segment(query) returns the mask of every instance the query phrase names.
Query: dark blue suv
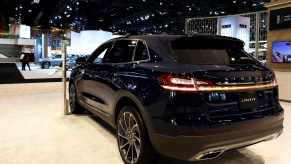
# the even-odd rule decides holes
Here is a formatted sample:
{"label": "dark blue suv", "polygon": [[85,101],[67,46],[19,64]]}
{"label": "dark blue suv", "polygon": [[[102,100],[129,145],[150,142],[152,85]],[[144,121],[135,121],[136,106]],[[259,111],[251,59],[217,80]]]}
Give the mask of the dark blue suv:
{"label": "dark blue suv", "polygon": [[226,151],[247,146],[276,138],[283,132],[283,110],[278,101],[278,87],[274,73],[247,54],[243,49],[244,43],[240,40],[233,38],[219,36],[201,35],[186,36],[160,35],[150,35],[146,36],[133,36],[109,40],[96,49],[86,61],[83,57],[76,60],[78,65],[72,70],[69,85],[69,100],[71,113],[81,113],[85,108],[98,116],[116,129],[118,147],[122,158],[125,163],[154,163],[160,154],[184,160],[202,160],[216,157]]}

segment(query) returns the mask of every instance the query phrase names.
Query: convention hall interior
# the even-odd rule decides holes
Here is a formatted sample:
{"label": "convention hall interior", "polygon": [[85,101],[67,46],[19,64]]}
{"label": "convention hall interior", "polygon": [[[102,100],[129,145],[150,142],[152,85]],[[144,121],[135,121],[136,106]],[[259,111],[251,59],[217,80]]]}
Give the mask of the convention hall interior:
{"label": "convention hall interior", "polygon": [[[146,163],[171,164],[246,164],[291,164],[291,0],[108,0],[0,0],[0,160],[2,164],[28,163],[35,164],[43,163],[54,164],[73,163],[99,164]],[[130,62],[110,63],[109,56],[121,42],[131,41],[127,48],[134,55],[138,55],[140,42],[145,48],[142,54],[148,57],[135,62],[136,56],[130,57]],[[199,58],[202,62],[220,55],[240,54],[230,48],[237,48],[239,44],[244,60],[235,66],[236,58],[230,56],[227,64],[197,63],[193,57],[186,57],[194,46],[196,54],[205,55],[209,52],[213,56]],[[109,47],[107,52],[102,55],[101,50],[104,45]],[[186,158],[186,154],[192,150],[193,146],[193,154]],[[224,59],[212,59],[212,62],[220,62]],[[195,35],[202,39],[194,42]],[[218,49],[204,51],[213,47]],[[132,125],[132,129],[124,129]],[[222,115],[211,116],[217,113]],[[124,130],[125,136],[120,132]],[[128,119],[125,114],[130,114]]]}

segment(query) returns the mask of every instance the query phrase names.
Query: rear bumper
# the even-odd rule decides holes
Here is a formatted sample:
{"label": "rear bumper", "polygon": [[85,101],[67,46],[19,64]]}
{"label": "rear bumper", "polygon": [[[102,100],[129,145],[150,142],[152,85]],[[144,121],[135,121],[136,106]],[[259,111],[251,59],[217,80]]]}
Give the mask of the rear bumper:
{"label": "rear bumper", "polygon": [[232,131],[222,132],[218,134],[192,134],[181,135],[174,137],[153,133],[150,134],[150,138],[154,148],[158,153],[175,158],[185,160],[191,160],[189,161],[197,160],[201,160],[216,157],[222,153],[226,151],[243,147],[258,143],[263,141],[267,141],[278,137],[282,133],[283,129],[283,118],[277,121],[262,125],[263,126],[257,126],[246,129],[236,131]]}

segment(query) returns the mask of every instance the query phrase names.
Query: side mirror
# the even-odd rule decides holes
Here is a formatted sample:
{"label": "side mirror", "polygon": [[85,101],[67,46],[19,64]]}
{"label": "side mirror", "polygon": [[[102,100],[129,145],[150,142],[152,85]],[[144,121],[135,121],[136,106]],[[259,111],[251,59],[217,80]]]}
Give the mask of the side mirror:
{"label": "side mirror", "polygon": [[80,57],[76,59],[76,64],[84,64],[86,62],[86,58],[84,57]]}

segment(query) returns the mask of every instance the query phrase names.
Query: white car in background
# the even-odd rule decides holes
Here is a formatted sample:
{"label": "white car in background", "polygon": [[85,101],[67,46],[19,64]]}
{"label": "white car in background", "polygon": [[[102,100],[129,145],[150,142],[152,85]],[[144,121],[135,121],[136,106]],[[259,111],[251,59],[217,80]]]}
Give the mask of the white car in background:
{"label": "white car in background", "polygon": [[54,66],[59,66],[62,60],[62,55],[60,54],[55,54],[47,58],[40,58],[37,63],[40,67],[41,65],[41,68],[45,69],[49,69],[49,67]]}

